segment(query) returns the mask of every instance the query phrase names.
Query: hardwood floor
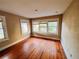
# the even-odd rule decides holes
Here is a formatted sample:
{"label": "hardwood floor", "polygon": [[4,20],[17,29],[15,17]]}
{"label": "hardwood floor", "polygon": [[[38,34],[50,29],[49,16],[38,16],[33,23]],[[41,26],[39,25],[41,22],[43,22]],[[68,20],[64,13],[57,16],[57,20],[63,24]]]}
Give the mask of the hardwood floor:
{"label": "hardwood floor", "polygon": [[60,42],[53,41],[41,39],[42,38],[29,38],[29,39],[19,43],[9,48],[4,51],[0,52],[0,59],[66,59],[66,58],[61,45]]}

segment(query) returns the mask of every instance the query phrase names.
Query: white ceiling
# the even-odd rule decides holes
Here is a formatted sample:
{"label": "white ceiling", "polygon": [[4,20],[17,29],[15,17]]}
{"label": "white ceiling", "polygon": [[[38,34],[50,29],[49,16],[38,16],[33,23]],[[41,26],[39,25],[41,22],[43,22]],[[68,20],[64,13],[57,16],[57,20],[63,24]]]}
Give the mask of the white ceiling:
{"label": "white ceiling", "polygon": [[[71,2],[73,0],[0,0],[0,10],[1,10],[11,13],[22,16],[30,18],[40,17],[45,16],[55,15],[62,14],[67,8]],[[36,8],[38,11],[35,11]]]}

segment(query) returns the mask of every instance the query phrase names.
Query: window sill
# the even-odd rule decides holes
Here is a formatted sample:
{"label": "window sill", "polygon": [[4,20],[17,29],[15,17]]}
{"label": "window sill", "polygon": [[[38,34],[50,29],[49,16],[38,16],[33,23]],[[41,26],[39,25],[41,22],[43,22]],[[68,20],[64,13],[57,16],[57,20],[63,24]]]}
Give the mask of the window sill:
{"label": "window sill", "polygon": [[8,40],[9,39],[0,39],[0,43]]}
{"label": "window sill", "polygon": [[57,36],[59,34],[53,33],[49,33],[37,32],[32,32],[36,34],[48,35],[56,35]]}

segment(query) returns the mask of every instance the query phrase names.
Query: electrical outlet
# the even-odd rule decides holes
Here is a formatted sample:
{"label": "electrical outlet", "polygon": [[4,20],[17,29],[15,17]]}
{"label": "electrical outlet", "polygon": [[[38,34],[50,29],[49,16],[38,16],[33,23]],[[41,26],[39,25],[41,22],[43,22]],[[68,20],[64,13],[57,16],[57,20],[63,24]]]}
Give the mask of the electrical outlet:
{"label": "electrical outlet", "polygon": [[70,54],[70,57],[72,57],[72,54]]}

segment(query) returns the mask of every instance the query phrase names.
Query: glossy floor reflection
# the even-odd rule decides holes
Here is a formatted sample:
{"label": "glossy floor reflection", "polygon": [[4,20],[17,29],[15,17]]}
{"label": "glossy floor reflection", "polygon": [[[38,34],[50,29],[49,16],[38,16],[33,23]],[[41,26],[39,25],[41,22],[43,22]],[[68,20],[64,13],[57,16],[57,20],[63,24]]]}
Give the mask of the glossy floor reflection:
{"label": "glossy floor reflection", "polygon": [[55,42],[57,41],[52,41],[39,38],[29,38],[29,39],[19,43],[9,48],[2,52],[0,52],[0,59],[66,59],[65,55],[61,46],[60,42],[59,41]]}

